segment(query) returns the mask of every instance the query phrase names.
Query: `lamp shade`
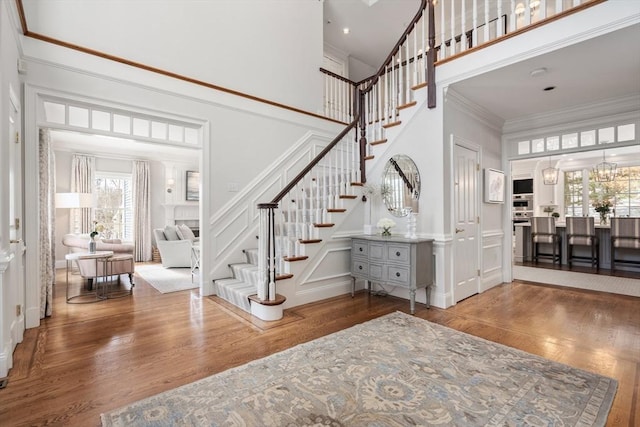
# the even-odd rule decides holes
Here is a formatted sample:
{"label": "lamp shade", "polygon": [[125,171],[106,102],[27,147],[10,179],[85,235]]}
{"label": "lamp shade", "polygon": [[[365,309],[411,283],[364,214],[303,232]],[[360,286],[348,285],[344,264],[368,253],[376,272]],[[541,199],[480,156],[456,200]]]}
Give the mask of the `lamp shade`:
{"label": "lamp shade", "polygon": [[88,208],[93,206],[93,199],[91,193],[56,193],[55,198],[56,204],[56,208]]}

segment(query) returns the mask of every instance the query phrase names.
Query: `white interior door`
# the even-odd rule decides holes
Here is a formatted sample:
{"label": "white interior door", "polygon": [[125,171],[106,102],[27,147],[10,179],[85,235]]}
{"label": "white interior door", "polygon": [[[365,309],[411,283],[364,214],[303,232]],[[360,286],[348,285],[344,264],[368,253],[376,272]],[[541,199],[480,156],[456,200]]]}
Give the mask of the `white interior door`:
{"label": "white interior door", "polygon": [[454,237],[454,289],[453,294],[455,303],[479,292],[480,281],[479,258],[479,243],[478,234],[480,189],[479,184],[479,150],[460,145],[457,141],[454,146],[454,224],[455,228]]}

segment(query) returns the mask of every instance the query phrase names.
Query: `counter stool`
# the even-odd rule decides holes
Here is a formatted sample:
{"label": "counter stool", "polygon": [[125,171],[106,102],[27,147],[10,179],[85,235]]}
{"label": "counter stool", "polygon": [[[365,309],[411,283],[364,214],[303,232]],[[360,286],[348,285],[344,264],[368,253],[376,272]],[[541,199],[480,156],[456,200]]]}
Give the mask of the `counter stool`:
{"label": "counter stool", "polygon": [[[595,233],[594,217],[566,217],[567,258],[567,262],[570,268],[573,261],[580,262],[590,261],[592,267],[599,269],[599,240]],[[573,246],[582,246],[588,246],[591,250],[591,256],[573,256]]]}
{"label": "counter stool", "polygon": [[[555,265],[556,260],[560,266],[561,264],[562,255],[561,238],[556,232],[555,218],[551,217],[532,217],[531,220],[532,253],[533,261],[537,263],[539,258],[540,257],[549,257]],[[539,253],[538,248],[539,243],[552,244],[552,254]]]}
{"label": "counter stool", "polygon": [[619,218],[615,217],[610,219],[611,223],[611,270],[615,270],[615,263],[640,266],[640,261],[633,261],[626,259],[616,258],[616,251],[619,249],[631,249],[640,250],[640,218]]}

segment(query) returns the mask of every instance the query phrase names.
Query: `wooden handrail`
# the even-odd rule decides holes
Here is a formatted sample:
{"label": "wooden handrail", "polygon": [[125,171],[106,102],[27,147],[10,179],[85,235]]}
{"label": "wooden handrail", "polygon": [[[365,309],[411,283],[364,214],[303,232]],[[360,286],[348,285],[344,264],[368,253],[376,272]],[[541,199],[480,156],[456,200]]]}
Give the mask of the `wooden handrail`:
{"label": "wooden handrail", "polygon": [[283,199],[286,194],[290,192],[305,175],[319,163],[322,158],[336,146],[348,133],[358,125],[360,118],[359,111],[355,119],[335,138],[295,177],[272,199],[271,204],[277,204]]}
{"label": "wooden handrail", "polygon": [[[384,74],[385,67],[392,61],[394,56],[399,49],[407,38],[414,26],[419,20],[422,16],[424,12],[427,5],[427,0],[421,0],[421,5],[418,11],[405,30],[398,41],[393,48],[381,66],[378,71],[371,79],[367,88],[362,91],[366,93],[371,90],[382,74]],[[431,20],[429,27],[433,27]],[[430,2],[432,7],[434,3]]]}

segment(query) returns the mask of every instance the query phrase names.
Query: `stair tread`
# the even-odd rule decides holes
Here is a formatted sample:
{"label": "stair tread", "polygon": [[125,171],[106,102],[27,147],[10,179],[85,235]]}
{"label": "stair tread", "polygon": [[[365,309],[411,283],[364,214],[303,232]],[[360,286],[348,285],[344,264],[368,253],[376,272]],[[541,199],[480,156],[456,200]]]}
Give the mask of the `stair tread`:
{"label": "stair tread", "polygon": [[384,129],[400,125],[402,122],[399,120],[397,121],[381,125]]}

